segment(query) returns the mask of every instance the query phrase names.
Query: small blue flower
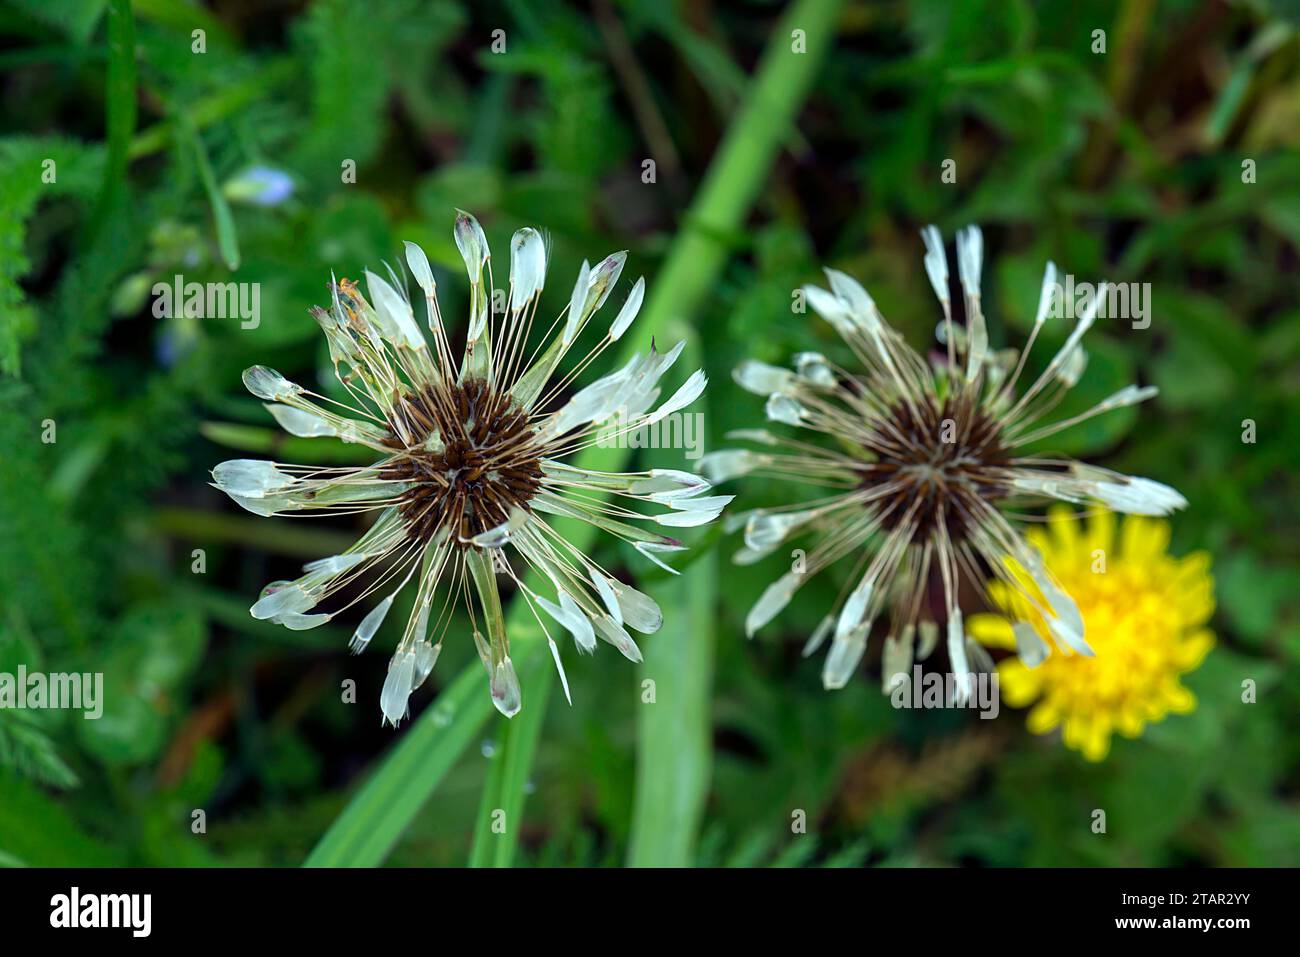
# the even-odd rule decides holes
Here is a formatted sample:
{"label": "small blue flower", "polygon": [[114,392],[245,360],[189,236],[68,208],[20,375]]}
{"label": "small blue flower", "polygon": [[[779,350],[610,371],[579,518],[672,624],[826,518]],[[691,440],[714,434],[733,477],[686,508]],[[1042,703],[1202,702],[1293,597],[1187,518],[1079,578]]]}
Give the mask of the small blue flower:
{"label": "small blue flower", "polygon": [[227,198],[235,202],[243,202],[264,207],[272,207],[280,204],[293,195],[294,183],[292,177],[284,171],[267,166],[257,165],[246,169],[225,183],[223,191]]}

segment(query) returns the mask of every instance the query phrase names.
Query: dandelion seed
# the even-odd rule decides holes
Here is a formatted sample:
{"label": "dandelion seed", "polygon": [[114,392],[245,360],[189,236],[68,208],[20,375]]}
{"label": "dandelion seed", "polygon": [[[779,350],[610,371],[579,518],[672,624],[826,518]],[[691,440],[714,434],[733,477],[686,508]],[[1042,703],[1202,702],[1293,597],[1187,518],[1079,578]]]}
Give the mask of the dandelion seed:
{"label": "dandelion seed", "polygon": [[[946,255],[937,229],[924,229],[925,268],[944,314],[938,333],[947,353],[927,362],[887,325],[866,289],[844,273],[826,269],[830,289],[805,287],[806,301],[837,330],[862,368],[850,372],[816,352],[796,355],[793,372],[747,360],[734,373],[741,387],[765,397],[767,419],[833,439],[825,444],[748,429],[731,436],[763,446],[760,451],[727,449],[704,456],[700,471],[716,482],[751,474],[823,487],[825,497],[789,507],[755,510],[733,520],[745,524],[745,548],[735,555],[738,563],[756,562],[802,535],[812,536],[804,561],[763,592],[745,622],[750,635],[776,617],[806,581],[841,560],[851,565],[849,580],[831,612],[808,642],[807,654],[831,640],[822,675],[826,688],[841,688],[860,664],[875,621],[888,622],[884,652],[888,669],[905,671],[912,665],[914,636],[921,636],[914,656],[924,658],[937,639],[941,620],[959,697],[969,692],[972,662],[984,661],[966,634],[959,604],[959,584],[996,579],[1031,603],[1047,625],[1052,641],[1080,654],[1089,654],[1079,608],[1013,523],[1016,512],[1051,499],[1100,503],[1122,511],[1159,515],[1187,504],[1171,487],[1063,459],[1031,456],[1023,447],[1098,414],[1146,400],[1156,390],[1128,387],[1081,415],[1043,425],[1043,421],[1078,378],[1084,357],[1080,341],[1095,319],[1098,295],[1039,378],[1017,396],[1016,388],[1028,354],[1047,319],[1056,272],[1048,264],[1032,333],[1023,353],[990,351],[981,300],[982,234],[973,226],[957,233],[958,276],[966,325],[955,325]],[[1034,589],[1010,572],[1007,556],[1027,572]],[[931,592],[943,596],[937,615],[931,608]]]}
{"label": "dandelion seed", "polygon": [[[1202,552],[1178,559],[1167,554],[1169,523],[1133,515],[1125,518],[1117,533],[1115,517],[1110,511],[1095,511],[1085,525],[1064,505],[1051,509],[1047,530],[1031,529],[1027,539],[1043,554],[1046,566],[1076,601],[1096,655],[1085,656],[1054,648],[1051,634],[1037,609],[1002,581],[989,586],[993,601],[1002,613],[971,616],[970,634],[985,646],[1018,652],[997,665],[1003,699],[1014,707],[1030,707],[1026,726],[1038,735],[1060,728],[1065,744],[1095,762],[1107,756],[1113,733],[1136,738],[1147,723],[1191,711],[1197,702],[1179,678],[1199,666],[1215,642],[1206,626],[1214,607],[1209,555]],[[1023,589],[1032,593],[1036,586],[1026,569],[1011,567]]]}
{"label": "dandelion seed", "polygon": [[[627,256],[619,252],[581,270],[568,309],[551,323],[549,345],[528,348],[546,273],[546,245],[536,229],[520,229],[510,243],[510,297],[502,314],[491,312],[492,259],[485,235],[473,216],[460,212],[453,233],[472,287],[467,343],[459,361],[454,360],[428,259],[418,245],[406,243],[405,259],[424,297],[431,342],[421,331],[401,282],[366,272],[367,295],[347,278],[330,283],[331,306],[310,311],[326,335],[334,370],[352,401],[343,403],[316,394],[261,365],[245,371],[244,382],[286,430],[297,436],[335,436],[373,448],[378,460],[365,467],[319,467],[244,460],[221,463],[213,472],[214,483],[243,507],[260,515],[336,515],[378,513],[372,525],[345,554],[308,565],[297,581],[272,583],[252,608],[252,615],[294,628],[315,627],[375,592],[385,595],[356,629],[349,646],[358,654],[370,644],[398,593],[414,579],[417,594],[382,688],[382,719],[395,725],[407,715],[409,698],[433,669],[457,606],[465,604],[494,705],[509,717],[521,709],[522,691],[511,658],[497,581],[498,573],[512,579],[541,624],[568,695],[558,648],[538,609],[567,629],[581,652],[593,652],[599,636],[636,662],[641,654],[623,626],[648,634],[659,628],[663,617],[654,600],[617,580],[557,532],[546,516],[574,517],[632,545],[646,557],[683,548],[676,538],[633,524],[644,520],[667,526],[701,525],[715,518],[731,496],[701,496],[711,486],[701,477],[680,471],[594,472],[563,461],[597,442],[600,427],[617,415],[622,429],[635,429],[698,398],[705,379],[699,371],[656,410],[660,381],[681,351],[651,351],[559,402],[573,378],[628,329],[645,294],[639,279],[615,320],[570,376],[552,384],[553,372],[612,292]],[[556,595],[548,599],[524,583],[509,555],[539,571]],[[356,597],[330,613],[312,611],[345,588]]]}

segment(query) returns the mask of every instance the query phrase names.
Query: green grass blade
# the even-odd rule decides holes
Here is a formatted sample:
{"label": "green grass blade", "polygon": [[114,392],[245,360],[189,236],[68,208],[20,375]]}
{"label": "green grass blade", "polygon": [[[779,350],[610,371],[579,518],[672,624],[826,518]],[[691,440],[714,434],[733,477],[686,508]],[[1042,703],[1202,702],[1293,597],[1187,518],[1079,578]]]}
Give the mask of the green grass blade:
{"label": "green grass blade", "polygon": [[217,182],[201,138],[187,119],[178,122],[178,134],[193,153],[204,189],[211,207],[219,250],[226,265],[232,272],[238,269],[240,258],[238,239],[231,209]]}
{"label": "green grass blade", "polygon": [[[487,675],[477,659],[446,687],[385,756],[307,858],[304,866],[379,866],[459,756],[480,733],[491,715],[496,714],[488,689]],[[523,709],[511,722],[519,721],[531,711],[539,712],[535,719],[540,726],[546,694],[525,681],[544,681],[543,668],[533,667],[537,661],[550,668],[540,627],[523,602],[512,603],[505,627],[510,637],[512,659],[520,674],[523,691]],[[530,588],[541,587],[540,576],[529,575],[527,583]]]}
{"label": "green grass blade", "polygon": [[107,16],[108,58],[105,84],[106,110],[107,158],[104,169],[103,184],[95,214],[91,222],[90,235],[97,235],[114,209],[121,203],[125,194],[130,142],[137,122],[137,74],[135,58],[135,29],[130,0],[111,0]]}
{"label": "green grass blade", "polygon": [[[645,650],[638,711],[636,784],[628,854],[628,865],[646,867],[686,867],[695,861],[695,843],[710,779],[712,755],[710,699],[715,635],[712,622],[716,599],[716,550],[710,548],[698,559],[687,573],[645,585],[662,607],[676,610]],[[691,335],[683,356],[687,368],[696,365],[702,355],[698,336]]]}
{"label": "green grass blade", "polygon": [[521,681],[530,694],[528,706],[512,719],[499,718],[498,747],[492,758],[491,770],[481,798],[469,862],[471,867],[510,867],[521,833],[524,803],[529,775],[546,713],[546,707],[556,676],[549,654],[534,655],[531,673],[521,675]]}
{"label": "green grass blade", "polygon": [[654,598],[675,613],[644,650],[643,678],[653,680],[654,701],[647,701],[644,683],[639,713],[636,785],[628,863],[640,867],[686,867],[694,862],[696,840],[710,781],[712,758],[711,690],[715,634],[713,624],[717,582],[716,554],[709,554],[684,575],[654,589]]}
{"label": "green grass blade", "polygon": [[386,755],[308,857],[304,866],[315,867],[348,866],[363,867],[380,865],[448,770],[476,735],[492,708],[486,689],[483,668],[477,663],[460,674]]}

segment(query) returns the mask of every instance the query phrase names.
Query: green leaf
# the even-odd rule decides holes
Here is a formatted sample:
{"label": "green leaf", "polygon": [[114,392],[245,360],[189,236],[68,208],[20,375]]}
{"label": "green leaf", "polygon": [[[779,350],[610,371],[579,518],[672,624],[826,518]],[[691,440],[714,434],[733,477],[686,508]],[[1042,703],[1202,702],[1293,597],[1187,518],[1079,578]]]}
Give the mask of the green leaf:
{"label": "green leaf", "polygon": [[47,867],[88,867],[121,866],[125,863],[120,852],[83,830],[72,814],[33,785],[0,772],[0,856],[11,865]]}
{"label": "green leaf", "polygon": [[41,783],[60,788],[70,788],[79,785],[78,776],[60,755],[53,740],[39,724],[38,712],[10,710],[0,710],[0,766]]}
{"label": "green leaf", "polygon": [[1221,556],[1217,564],[1218,594],[1223,611],[1236,634],[1254,646],[1260,646],[1275,636],[1277,622],[1281,620],[1281,611],[1287,603],[1294,604],[1295,569],[1266,563],[1248,551],[1239,551]]}
{"label": "green leaf", "polygon": [[95,658],[96,667],[103,675],[101,716],[93,720],[78,720],[75,724],[80,742],[108,765],[136,765],[154,758],[164,744],[168,727],[166,700],[198,667],[207,644],[206,626],[200,613],[193,606],[177,604],[153,604],[134,607],[119,621]]}
{"label": "green leaf", "polygon": [[36,317],[19,283],[30,267],[26,246],[26,223],[40,200],[61,195],[92,195],[102,176],[104,150],[57,138],[16,137],[0,141],[0,373],[16,377],[20,371],[20,345],[36,332]]}

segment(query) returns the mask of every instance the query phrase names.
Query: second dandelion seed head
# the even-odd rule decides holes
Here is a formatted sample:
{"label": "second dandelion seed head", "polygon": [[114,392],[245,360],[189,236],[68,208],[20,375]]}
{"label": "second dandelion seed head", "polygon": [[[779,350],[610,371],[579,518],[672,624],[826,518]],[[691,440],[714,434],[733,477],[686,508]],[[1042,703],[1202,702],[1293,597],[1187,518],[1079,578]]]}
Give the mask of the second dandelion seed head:
{"label": "second dandelion seed head", "polygon": [[1007,494],[1002,471],[1008,461],[997,423],[965,394],[939,400],[925,395],[913,403],[896,402],[873,428],[883,437],[882,450],[874,459],[859,462],[860,485],[878,499],[883,529],[910,523],[913,538],[922,538],[938,533],[941,525],[947,538],[955,543],[966,540],[984,502],[994,502]]}
{"label": "second dandelion seed head", "polygon": [[[728,517],[729,528],[744,527],[745,546],[735,557],[741,563],[757,562],[798,536],[814,536],[794,567],[766,588],[746,617],[749,635],[776,617],[808,580],[838,561],[852,562],[849,580],[807,644],[806,654],[832,639],[822,674],[826,688],[842,687],[858,667],[877,619],[889,619],[883,650],[885,687],[928,653],[939,632],[931,610],[931,591],[940,588],[948,654],[961,701],[971,692],[972,660],[987,667],[987,654],[967,637],[959,597],[963,580],[981,589],[992,580],[1016,589],[1045,622],[1061,653],[1091,655],[1079,608],[1012,521],[1017,511],[1051,500],[1098,503],[1123,512],[1160,515],[1187,504],[1177,492],[1162,484],[1059,458],[1034,456],[1024,448],[1090,417],[1151,398],[1154,388],[1126,387],[1082,415],[1043,424],[1043,420],[1079,379],[1086,361],[1081,339],[1097,318],[1098,294],[1037,379],[1019,394],[1016,388],[1030,350],[1048,318],[1057,274],[1049,262],[1030,339],[1022,353],[990,351],[980,292],[984,239],[976,226],[957,233],[957,263],[965,325],[954,324],[947,257],[937,228],[923,229],[926,272],[944,315],[938,332],[944,353],[927,361],[888,326],[869,293],[849,275],[826,269],[830,289],[804,287],[806,300],[841,336],[859,367],[850,370],[817,353],[800,353],[789,370],[747,360],[734,376],[746,390],[765,396],[768,420],[822,435],[831,442],[810,441],[764,430],[740,430],[731,437],[760,444],[761,450],[727,449],[705,457],[700,468],[714,482],[752,473],[824,489],[826,495],[798,505],[761,508]],[[1031,588],[1011,574],[1010,567],[1025,569]]]}

